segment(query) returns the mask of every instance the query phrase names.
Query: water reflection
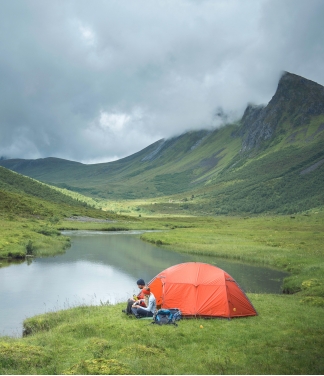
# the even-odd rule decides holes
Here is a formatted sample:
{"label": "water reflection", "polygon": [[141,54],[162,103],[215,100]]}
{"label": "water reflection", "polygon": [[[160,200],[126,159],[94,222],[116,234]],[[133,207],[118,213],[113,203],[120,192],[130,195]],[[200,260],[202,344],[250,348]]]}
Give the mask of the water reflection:
{"label": "water reflection", "polygon": [[220,260],[214,258],[175,253],[143,242],[135,235],[141,232],[116,233],[80,231],[64,232],[71,237],[72,245],[65,254],[52,257],[31,259],[27,262],[0,269],[0,292],[1,312],[0,335],[21,335],[22,322],[25,318],[37,314],[71,307],[82,304],[100,304],[108,301],[112,303],[126,301],[128,297],[137,292],[136,279],[143,278],[147,283],[157,274],[168,267],[180,263],[190,261],[197,261],[211,263],[227,271],[240,285],[246,292],[279,293],[283,277],[288,274],[271,269]]}

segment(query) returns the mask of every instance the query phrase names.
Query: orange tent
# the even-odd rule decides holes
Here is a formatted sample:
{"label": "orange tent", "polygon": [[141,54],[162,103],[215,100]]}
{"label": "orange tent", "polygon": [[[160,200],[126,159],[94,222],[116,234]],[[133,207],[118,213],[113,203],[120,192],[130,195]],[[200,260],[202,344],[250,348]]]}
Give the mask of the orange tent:
{"label": "orange tent", "polygon": [[227,273],[221,269],[206,263],[190,262],[176,265],[168,268],[161,272],[149,282],[149,286],[156,298],[157,304],[166,309],[171,308],[179,308],[184,316],[221,317],[229,318],[234,317],[253,316],[258,314],[245,294],[233,278]]}

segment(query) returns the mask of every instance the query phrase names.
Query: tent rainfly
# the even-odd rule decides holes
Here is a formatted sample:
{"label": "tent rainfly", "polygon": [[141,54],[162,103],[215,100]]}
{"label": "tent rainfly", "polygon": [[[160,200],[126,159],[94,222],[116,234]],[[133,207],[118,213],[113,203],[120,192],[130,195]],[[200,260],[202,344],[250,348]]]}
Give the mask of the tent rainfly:
{"label": "tent rainfly", "polygon": [[243,291],[232,277],[228,273],[221,269],[210,264],[195,262],[187,262],[170,267],[161,272],[149,282],[149,286],[156,298],[157,304],[166,309],[171,308],[179,308],[183,316],[200,317],[221,317],[230,318],[234,317],[255,316],[257,312]]}

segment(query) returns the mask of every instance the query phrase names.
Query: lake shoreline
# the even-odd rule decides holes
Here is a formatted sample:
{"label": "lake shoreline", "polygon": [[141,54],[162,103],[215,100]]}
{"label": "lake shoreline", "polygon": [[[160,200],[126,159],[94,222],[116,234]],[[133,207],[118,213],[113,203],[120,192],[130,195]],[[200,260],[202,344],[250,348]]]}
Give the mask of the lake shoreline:
{"label": "lake shoreline", "polygon": [[[323,299],[323,212],[306,216],[296,214],[293,219],[288,216],[246,218],[219,217],[215,218],[166,218],[137,221],[128,220],[121,224],[129,229],[147,229],[172,230],[165,232],[143,234],[142,239],[166,249],[172,248],[176,252],[199,252],[205,255],[222,255],[235,260],[246,260],[272,266],[291,273],[285,283],[294,294],[268,294],[246,293],[260,315],[255,317],[230,320],[182,320],[178,328],[159,327],[126,317],[121,311],[125,304],[74,307],[31,317],[25,321],[34,327],[34,334],[23,338],[12,338],[0,337],[0,370],[2,374],[62,374],[113,373],[140,374],[270,374],[323,374],[324,362],[322,355],[324,333],[322,323],[324,318]],[[55,228],[62,226],[71,228],[77,224],[78,229],[101,230],[116,224],[65,221],[57,224]],[[147,365],[148,356],[153,356],[155,360]]]}
{"label": "lake shoreline", "polygon": [[[53,256],[28,258],[26,263],[17,264],[4,271],[8,284],[0,287],[0,300],[8,299],[6,310],[3,314],[0,332],[10,333],[9,328],[19,327],[19,322],[23,321],[24,312],[31,316],[72,306],[87,305],[99,305],[103,302],[115,304],[137,292],[134,282],[141,276],[147,283],[163,270],[175,265],[190,262],[201,262],[210,264],[222,269],[232,276],[245,292],[281,294],[281,282],[287,274],[262,266],[251,265],[223,260],[208,256],[201,256],[172,252],[161,247],[144,242],[139,238],[139,234],[160,234],[161,230],[142,230],[122,232],[93,231],[83,230],[71,230],[62,233],[71,236],[71,248],[62,254]],[[104,287],[111,285],[111,278],[113,278],[115,287],[112,293]],[[12,298],[8,298],[8,293]]]}

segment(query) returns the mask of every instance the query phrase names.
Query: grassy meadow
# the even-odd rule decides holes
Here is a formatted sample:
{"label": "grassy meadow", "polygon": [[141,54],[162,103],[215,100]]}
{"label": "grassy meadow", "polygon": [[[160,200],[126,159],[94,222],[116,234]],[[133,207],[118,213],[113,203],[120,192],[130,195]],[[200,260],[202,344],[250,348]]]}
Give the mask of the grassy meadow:
{"label": "grassy meadow", "polygon": [[59,231],[53,227],[50,221],[45,221],[21,219],[19,221],[9,220],[0,220],[1,231],[0,244],[0,267],[5,265],[5,262],[12,260],[24,260],[26,256],[43,256],[50,255],[54,253],[63,253],[65,249],[70,246],[70,242],[69,238],[61,236]]}
{"label": "grassy meadow", "polygon": [[25,321],[25,326],[32,334],[21,339],[0,338],[0,374],[194,374],[324,374],[324,361],[322,356],[324,343],[323,310],[318,307],[305,306],[294,296],[249,294],[249,297],[258,310],[259,316],[232,320],[221,319],[207,320],[200,319],[180,320],[178,327],[152,325],[151,320],[130,318],[121,312],[125,304],[118,304],[113,306],[77,307],[34,317]]}
{"label": "grassy meadow", "polygon": [[[41,219],[23,217],[15,218],[1,217],[1,250],[6,252],[18,248],[23,252],[31,239],[36,251],[34,255],[46,255],[40,250],[48,249],[47,253],[62,252],[69,244],[69,238],[58,234],[62,229],[83,229],[111,231],[133,229],[159,229],[163,232],[141,234],[141,239],[171,251],[230,258],[244,262],[260,264],[287,271],[292,274],[284,282],[283,288],[288,294],[277,295],[267,294],[247,294],[259,315],[254,317],[229,320],[223,319],[206,320],[202,319],[181,320],[178,327],[150,325],[151,320],[139,320],[127,317],[121,311],[125,304],[74,307],[29,318],[23,324],[27,335],[21,338],[0,337],[0,374],[324,374],[324,361],[322,355],[324,348],[324,278],[323,245],[324,211],[320,209],[299,214],[282,216],[206,217],[156,215],[149,217],[139,217],[136,211],[128,218],[114,217],[111,223],[69,221],[66,217],[57,215]],[[8,263],[8,258],[4,258],[0,261],[4,268]],[[107,211],[103,218],[109,218]]]}

